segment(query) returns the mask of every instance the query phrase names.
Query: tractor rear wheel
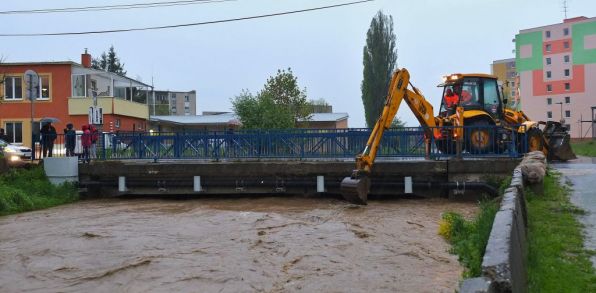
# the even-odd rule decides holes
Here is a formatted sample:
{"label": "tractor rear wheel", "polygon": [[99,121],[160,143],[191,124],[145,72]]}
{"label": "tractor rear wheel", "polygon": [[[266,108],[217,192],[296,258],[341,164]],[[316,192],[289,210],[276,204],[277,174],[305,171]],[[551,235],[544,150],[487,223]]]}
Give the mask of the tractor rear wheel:
{"label": "tractor rear wheel", "polygon": [[493,150],[495,141],[495,130],[490,126],[494,125],[485,119],[476,119],[464,123],[466,126],[464,138],[465,138],[465,149],[469,152],[473,154],[484,154],[489,152]]}

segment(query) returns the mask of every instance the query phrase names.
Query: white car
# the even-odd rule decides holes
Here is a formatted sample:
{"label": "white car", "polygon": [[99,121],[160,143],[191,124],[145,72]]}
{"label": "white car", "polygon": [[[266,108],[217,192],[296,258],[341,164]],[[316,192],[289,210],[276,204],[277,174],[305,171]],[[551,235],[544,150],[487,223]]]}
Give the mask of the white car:
{"label": "white car", "polygon": [[31,159],[32,152],[31,148],[7,142],[1,139],[0,140],[0,152],[11,162],[21,161],[27,159]]}

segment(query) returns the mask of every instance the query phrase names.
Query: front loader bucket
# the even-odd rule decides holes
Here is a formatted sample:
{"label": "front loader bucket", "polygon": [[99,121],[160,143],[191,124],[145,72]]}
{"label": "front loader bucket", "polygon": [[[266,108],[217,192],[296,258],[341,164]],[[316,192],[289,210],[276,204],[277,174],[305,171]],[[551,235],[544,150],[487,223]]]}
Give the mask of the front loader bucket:
{"label": "front loader bucket", "polygon": [[341,193],[344,199],[349,202],[356,204],[363,205],[367,204],[368,193],[370,188],[370,179],[364,175],[363,177],[357,178],[347,177],[342,180],[340,187]]}
{"label": "front loader bucket", "polygon": [[570,141],[569,134],[565,133],[564,135],[551,136],[549,140],[549,155],[551,160],[555,160],[566,161],[577,158],[573,152],[570,145]]}
{"label": "front loader bucket", "polygon": [[544,135],[548,142],[548,155],[550,160],[556,160],[565,161],[578,158],[573,152],[571,148],[570,141],[570,136],[566,128],[561,125],[562,124],[558,122],[548,121],[544,130]]}

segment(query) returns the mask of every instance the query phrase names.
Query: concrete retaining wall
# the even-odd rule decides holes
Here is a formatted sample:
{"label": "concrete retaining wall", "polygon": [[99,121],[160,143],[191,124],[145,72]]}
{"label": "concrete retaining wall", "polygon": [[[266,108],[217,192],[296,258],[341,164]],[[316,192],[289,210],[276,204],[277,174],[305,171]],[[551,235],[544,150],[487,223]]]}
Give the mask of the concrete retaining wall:
{"label": "concrete retaining wall", "polygon": [[527,273],[526,269],[527,255],[527,211],[523,192],[524,188],[524,182],[521,169],[519,165],[513,172],[511,186],[505,191],[500,208],[495,217],[482,264],[482,277],[464,280],[459,291],[463,293],[480,292],[527,292]]}
{"label": "concrete retaining wall", "polygon": [[55,185],[59,185],[65,182],[74,182],[78,181],[78,157],[49,157],[48,158],[44,158],[43,163],[45,173],[51,183]]}

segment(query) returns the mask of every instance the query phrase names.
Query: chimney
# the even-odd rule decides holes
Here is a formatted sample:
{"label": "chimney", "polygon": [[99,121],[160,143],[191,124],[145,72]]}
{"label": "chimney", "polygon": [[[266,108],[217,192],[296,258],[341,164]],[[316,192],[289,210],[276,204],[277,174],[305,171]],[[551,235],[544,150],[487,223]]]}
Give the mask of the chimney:
{"label": "chimney", "polygon": [[90,68],[92,63],[91,55],[87,53],[87,48],[85,48],[85,52],[82,54],[81,55],[81,64],[86,68]]}

